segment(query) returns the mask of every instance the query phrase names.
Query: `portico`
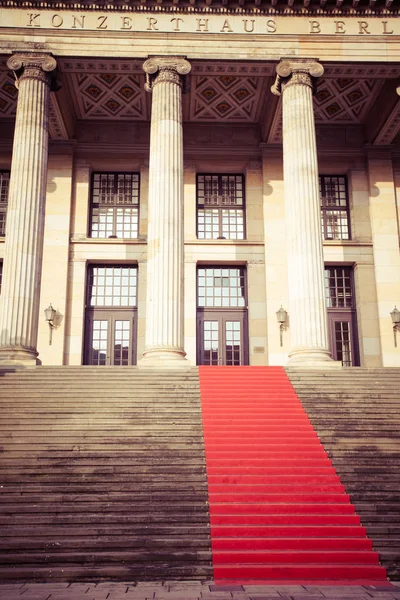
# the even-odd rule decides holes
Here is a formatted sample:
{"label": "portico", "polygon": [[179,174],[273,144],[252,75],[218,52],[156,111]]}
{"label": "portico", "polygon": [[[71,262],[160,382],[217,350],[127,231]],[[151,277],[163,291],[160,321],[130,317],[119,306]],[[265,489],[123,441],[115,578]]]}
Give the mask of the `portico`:
{"label": "portico", "polygon": [[[92,360],[97,364],[163,364],[189,366],[203,360],[215,364],[291,364],[300,366],[345,364],[394,365],[399,358],[389,344],[391,311],[400,293],[400,274],[392,276],[388,289],[383,253],[391,253],[392,274],[396,273],[398,226],[396,142],[400,120],[395,88],[400,69],[396,62],[396,14],[369,20],[344,13],[340,18],[252,14],[131,13],[56,12],[47,8],[34,13],[1,7],[0,43],[4,46],[0,80],[0,95],[5,135],[1,151],[0,171],[11,172],[3,263],[1,355],[6,362],[34,365],[37,355],[46,364],[80,364]],[[40,66],[34,85],[46,91],[43,98],[31,91],[26,105],[23,79],[28,58],[54,65],[50,71]],[[43,311],[51,301],[60,314],[50,349]],[[281,345],[275,313],[282,304],[288,312]],[[385,224],[381,227],[376,189],[385,190]],[[19,42],[6,52],[6,18],[13,24],[12,35]],[[50,95],[50,75],[57,66],[62,89]],[[46,52],[32,50],[29,40],[41,34],[46,41]],[[159,43],[165,34],[173,37],[167,53]],[[352,47],[351,60],[341,55],[344,41]],[[13,91],[12,70],[20,79],[19,92]],[[47,176],[47,202],[39,184]],[[381,160],[386,161],[383,182],[379,182]],[[113,49],[111,57],[102,47],[105,40]],[[7,333],[10,323],[24,330]],[[135,43],[128,49],[128,38],[134,31]],[[52,286],[55,260],[58,285]],[[68,229],[56,230],[61,218]],[[28,185],[19,173],[31,174]],[[31,118],[36,124],[32,134],[28,128]],[[17,105],[16,129],[11,130]],[[92,37],[100,29],[105,38]],[[28,201],[21,204],[22,188]],[[20,250],[33,242],[34,249]],[[50,143],[47,151],[47,119]]]}

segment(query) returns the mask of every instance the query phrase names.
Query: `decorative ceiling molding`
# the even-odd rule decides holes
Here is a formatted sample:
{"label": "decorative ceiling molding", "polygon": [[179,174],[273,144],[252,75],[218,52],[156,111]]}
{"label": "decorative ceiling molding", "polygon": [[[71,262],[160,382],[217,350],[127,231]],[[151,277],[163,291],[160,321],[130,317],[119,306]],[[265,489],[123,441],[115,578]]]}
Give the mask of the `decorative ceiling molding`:
{"label": "decorative ceiling molding", "polygon": [[223,75],[246,76],[274,76],[276,64],[269,62],[251,62],[213,61],[193,61],[191,75]]}
{"label": "decorative ceiling molding", "polygon": [[68,140],[69,136],[65,124],[59,105],[56,94],[50,94],[49,121],[49,131],[50,139],[55,140]]}
{"label": "decorative ceiling molding", "polygon": [[270,144],[278,144],[282,143],[282,96],[279,96],[279,100],[270,129],[267,142]]}
{"label": "decorative ceiling molding", "polygon": [[73,98],[78,119],[98,120],[105,119],[113,119],[135,121],[148,121],[150,117],[149,101],[144,89],[145,76],[142,69],[141,74],[123,74],[119,72],[104,72],[97,74],[90,72],[82,72],[66,73],[64,77]]}
{"label": "decorative ceiling molding", "polygon": [[77,58],[70,59],[62,58],[58,58],[57,61],[59,67],[63,73],[83,73],[88,74],[101,73],[117,73],[136,74],[144,74],[142,66],[145,60],[126,60],[124,59],[118,60]]}
{"label": "decorative ceiling molding", "polygon": [[383,80],[371,79],[356,79],[349,77],[339,77],[334,79],[322,78],[318,83],[318,87],[314,99],[315,120],[322,123],[333,122],[346,124],[353,123],[363,123],[383,84]]}
{"label": "decorative ceiling molding", "polygon": [[394,142],[395,139],[400,132],[400,100],[398,100],[397,104],[396,104],[375,140],[373,144],[377,146],[384,145],[388,145]]}
{"label": "decorative ceiling molding", "polygon": [[[315,121],[317,125],[336,124],[351,125],[363,123],[370,111],[385,81],[377,79],[377,80],[344,78],[329,79],[325,77],[318,82],[317,92],[314,97],[314,107]],[[282,142],[282,110],[280,101],[274,116],[268,137],[268,143],[277,144]]]}
{"label": "decorative ceiling molding", "polygon": [[195,76],[191,78],[191,91],[189,113],[189,120],[196,122],[223,122],[252,123],[258,122],[269,78],[259,77],[240,77],[229,74],[222,74],[210,77],[206,76]]}
{"label": "decorative ceiling molding", "polygon": [[372,79],[392,79],[400,77],[400,66],[396,65],[372,64],[353,65],[348,63],[326,65],[321,61],[324,67],[324,74],[323,79],[330,78],[337,78]]}
{"label": "decorative ceiling molding", "polygon": [[18,91],[15,85],[15,80],[12,74],[12,72],[8,70],[0,70],[0,117],[15,117],[17,103]]}

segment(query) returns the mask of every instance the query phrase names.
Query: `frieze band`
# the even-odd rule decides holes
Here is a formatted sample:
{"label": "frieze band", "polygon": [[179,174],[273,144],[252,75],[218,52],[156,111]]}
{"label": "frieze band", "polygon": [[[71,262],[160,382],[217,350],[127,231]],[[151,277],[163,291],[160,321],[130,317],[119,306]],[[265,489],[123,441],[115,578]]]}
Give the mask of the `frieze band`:
{"label": "frieze band", "polygon": [[173,12],[160,12],[153,16],[141,11],[133,11],[97,13],[77,10],[73,11],[31,10],[0,8],[0,29],[14,27],[30,30],[45,29],[53,30],[88,31],[113,31],[127,34],[136,32],[149,33],[154,32],[204,34],[242,35],[247,37],[255,35],[272,36],[297,34],[318,37],[326,35],[338,38],[351,36],[362,37],[379,36],[389,38],[400,34],[399,20],[390,15],[378,17],[364,17],[357,14],[350,16],[331,15],[309,17],[304,15],[277,15],[255,14],[247,17],[243,14],[223,14],[210,11],[206,14],[191,14],[184,13],[177,15]]}

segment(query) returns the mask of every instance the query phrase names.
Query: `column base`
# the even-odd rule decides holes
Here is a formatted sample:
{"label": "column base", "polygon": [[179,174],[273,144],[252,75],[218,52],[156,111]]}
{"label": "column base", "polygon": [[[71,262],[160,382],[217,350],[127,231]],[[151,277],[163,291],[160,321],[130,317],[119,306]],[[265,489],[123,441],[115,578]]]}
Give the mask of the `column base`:
{"label": "column base", "polygon": [[143,358],[139,360],[137,365],[139,368],[170,369],[191,369],[192,366],[186,358],[186,354],[183,350],[176,348],[163,348],[159,348],[149,349],[144,352]]}
{"label": "column base", "polygon": [[37,358],[38,356],[38,352],[32,349],[22,347],[8,346],[0,347],[0,366],[15,366],[30,367],[40,365],[41,361]]}
{"label": "column base", "polygon": [[333,360],[329,351],[324,349],[308,348],[298,348],[289,352],[289,359],[287,365],[288,367],[311,368],[335,369],[342,368],[342,362]]}

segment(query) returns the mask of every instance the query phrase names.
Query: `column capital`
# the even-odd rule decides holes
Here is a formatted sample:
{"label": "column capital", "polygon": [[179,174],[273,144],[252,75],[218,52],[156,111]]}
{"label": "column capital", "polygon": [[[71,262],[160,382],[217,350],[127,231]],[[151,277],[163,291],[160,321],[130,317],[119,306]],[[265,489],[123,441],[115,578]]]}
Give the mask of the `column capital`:
{"label": "column capital", "polygon": [[16,87],[18,88],[21,80],[26,79],[35,79],[48,84],[52,91],[56,91],[59,87],[56,71],[57,64],[55,58],[50,54],[31,52],[15,52],[7,61],[7,67],[14,72],[16,79]]}
{"label": "column capital", "polygon": [[191,70],[191,64],[182,56],[151,56],[143,63],[143,69],[146,74],[145,90],[151,92],[155,84],[163,81],[167,81],[181,86],[184,92],[187,91],[187,86],[186,75],[188,75]]}
{"label": "column capital", "polygon": [[309,59],[283,58],[276,68],[277,76],[274,84],[271,88],[272,93],[275,95],[280,96],[285,88],[291,85],[304,85],[309,87],[315,92],[315,87],[316,79],[322,76],[324,72],[324,69],[321,63],[316,59],[311,58]]}

